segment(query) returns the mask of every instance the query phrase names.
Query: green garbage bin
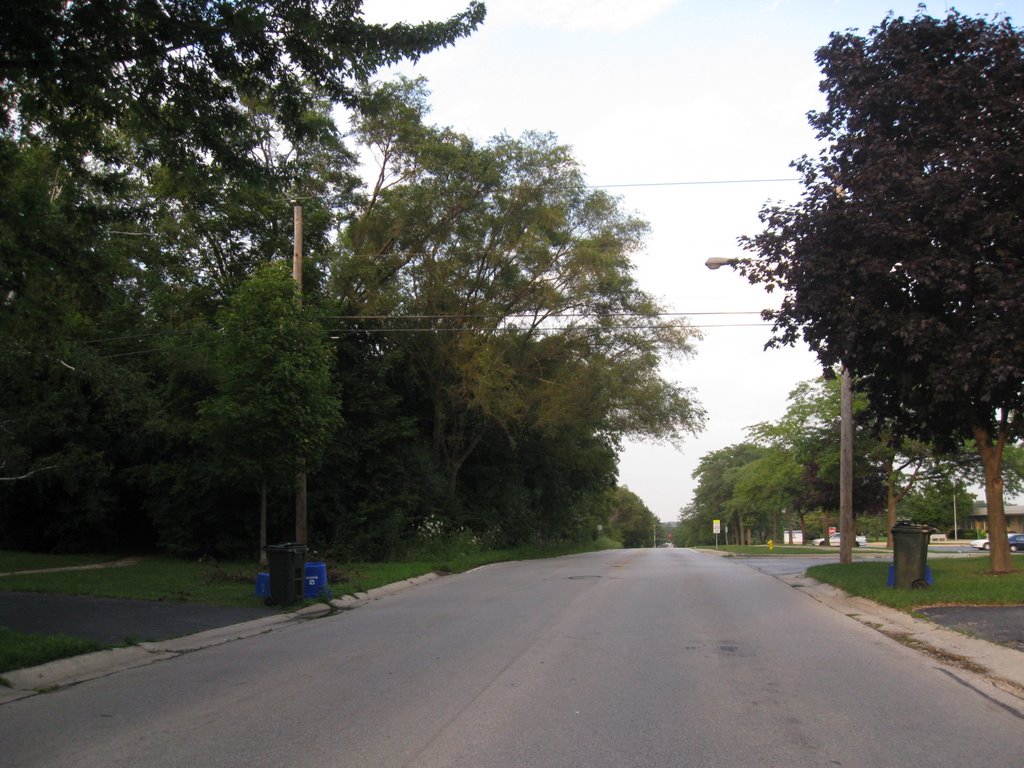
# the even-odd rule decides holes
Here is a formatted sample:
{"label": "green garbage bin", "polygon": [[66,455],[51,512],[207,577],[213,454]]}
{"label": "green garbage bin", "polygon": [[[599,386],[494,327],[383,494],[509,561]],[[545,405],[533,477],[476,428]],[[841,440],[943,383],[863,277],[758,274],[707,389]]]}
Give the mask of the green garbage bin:
{"label": "green garbage bin", "polygon": [[304,558],[307,549],[305,545],[293,542],[265,546],[268,559],[269,581],[270,594],[266,601],[268,605],[288,606],[298,601],[303,596],[304,576]]}
{"label": "green garbage bin", "polygon": [[897,589],[907,589],[926,588],[928,584],[926,577],[927,550],[932,527],[904,522],[899,522],[891,529],[894,550],[893,557],[893,586]]}

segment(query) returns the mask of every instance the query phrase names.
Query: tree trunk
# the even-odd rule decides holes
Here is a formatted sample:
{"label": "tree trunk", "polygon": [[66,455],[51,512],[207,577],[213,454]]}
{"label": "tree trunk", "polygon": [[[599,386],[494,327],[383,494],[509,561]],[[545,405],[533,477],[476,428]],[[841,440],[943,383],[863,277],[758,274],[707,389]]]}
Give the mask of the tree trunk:
{"label": "tree trunk", "polygon": [[308,513],[307,508],[307,476],[304,468],[305,462],[300,460],[300,468],[295,477],[295,541],[300,544],[307,544]]}
{"label": "tree trunk", "polygon": [[997,441],[993,444],[990,432],[984,427],[974,427],[974,436],[984,469],[985,487],[992,572],[996,574],[1013,572],[1008,540],[1003,498],[1003,483],[1001,475],[1001,463],[1003,450],[1008,434],[1008,430],[1004,423],[1001,427]]}

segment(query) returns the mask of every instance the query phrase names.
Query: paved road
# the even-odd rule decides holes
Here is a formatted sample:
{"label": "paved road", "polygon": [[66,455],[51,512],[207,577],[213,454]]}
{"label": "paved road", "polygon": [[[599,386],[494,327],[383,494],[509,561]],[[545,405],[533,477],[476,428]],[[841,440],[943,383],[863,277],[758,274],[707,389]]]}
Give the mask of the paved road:
{"label": "paved road", "polygon": [[1024,652],[1024,606],[937,606],[920,609],[919,613],[937,623],[975,637],[979,637]]}
{"label": "paved road", "polygon": [[968,674],[940,665],[741,562],[685,550],[640,550],[498,565],[423,585],[352,611],[8,704],[0,709],[0,752],[4,766],[115,768],[119,766],[275,766],[501,768],[535,766],[624,767],[853,766],[873,768],[921,764],[926,753],[930,768],[972,765],[1000,768],[1020,765],[1021,700],[975,688]]}
{"label": "paved road", "polygon": [[277,609],[195,605],[190,603],[169,603],[157,601],[116,599],[50,594],[0,592],[0,626],[26,633],[61,634],[82,638],[109,645],[118,645],[128,640],[143,641],[168,639],[280,613]]}

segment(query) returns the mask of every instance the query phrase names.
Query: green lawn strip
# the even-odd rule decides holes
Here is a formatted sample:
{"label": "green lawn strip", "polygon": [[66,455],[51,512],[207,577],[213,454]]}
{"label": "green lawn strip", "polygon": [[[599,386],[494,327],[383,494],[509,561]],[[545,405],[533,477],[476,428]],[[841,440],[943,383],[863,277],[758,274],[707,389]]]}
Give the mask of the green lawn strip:
{"label": "green lawn strip", "polygon": [[108,646],[93,641],[61,635],[47,635],[20,633],[0,626],[0,673],[34,666],[60,659],[104,649]]}
{"label": "green lawn strip", "polygon": [[[0,591],[34,592],[101,597],[183,602],[212,605],[254,607],[263,605],[262,599],[255,595],[255,574],[268,569],[255,563],[235,562],[196,562],[163,557],[148,557],[135,564],[90,570],[8,575],[0,579]],[[587,551],[594,547],[565,546],[561,547],[531,547],[485,552],[443,552],[430,559],[425,558],[407,562],[328,564],[330,587],[334,595],[352,594],[436,571],[455,573],[483,565],[502,561],[550,557]]]}
{"label": "green lawn strip", "polygon": [[153,556],[131,565],[90,570],[29,574],[14,574],[0,578],[0,590],[182,602],[229,606],[260,606],[262,602],[255,595],[254,584],[258,568],[255,564],[191,562]]}
{"label": "green lawn strip", "polygon": [[988,557],[967,558],[935,558],[929,561],[933,584],[928,589],[898,590],[887,587],[889,562],[885,560],[813,566],[807,570],[807,575],[815,580],[835,586],[851,595],[864,597],[894,608],[910,612],[919,607],[938,605],[1024,605],[1024,568],[1009,574],[994,575],[990,573],[991,564]]}
{"label": "green lawn strip", "polygon": [[10,573],[16,571],[33,570],[79,566],[109,562],[119,559],[117,555],[99,555],[85,554],[65,555],[43,554],[4,550],[0,550],[0,573]]}

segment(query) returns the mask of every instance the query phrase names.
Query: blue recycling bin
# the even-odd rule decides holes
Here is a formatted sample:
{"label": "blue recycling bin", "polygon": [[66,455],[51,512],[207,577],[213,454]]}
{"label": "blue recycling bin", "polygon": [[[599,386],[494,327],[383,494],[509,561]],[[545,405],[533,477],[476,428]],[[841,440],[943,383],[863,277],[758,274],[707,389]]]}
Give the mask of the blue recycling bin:
{"label": "blue recycling bin", "polygon": [[304,577],[303,596],[307,599],[315,599],[321,596],[330,598],[330,591],[328,585],[328,578],[326,566],[325,562],[305,562]]}
{"label": "blue recycling bin", "polygon": [[261,572],[257,574],[255,586],[255,593],[257,597],[268,598],[270,595],[270,576],[269,572]]}
{"label": "blue recycling bin", "polygon": [[[895,587],[895,564],[890,564],[888,568],[888,575],[887,586],[891,588]],[[929,587],[933,584],[930,566],[925,565],[924,570],[924,580]]]}

